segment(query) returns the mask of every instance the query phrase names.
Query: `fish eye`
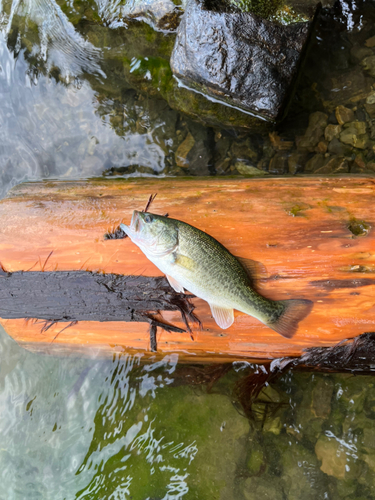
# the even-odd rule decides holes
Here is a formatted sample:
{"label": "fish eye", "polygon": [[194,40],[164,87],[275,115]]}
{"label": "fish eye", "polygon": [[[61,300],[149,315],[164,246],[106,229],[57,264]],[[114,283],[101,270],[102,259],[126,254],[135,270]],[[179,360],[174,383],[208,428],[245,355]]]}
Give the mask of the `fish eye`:
{"label": "fish eye", "polygon": [[152,222],[152,217],[150,215],[146,214],[144,218],[144,220],[147,224],[148,223]]}

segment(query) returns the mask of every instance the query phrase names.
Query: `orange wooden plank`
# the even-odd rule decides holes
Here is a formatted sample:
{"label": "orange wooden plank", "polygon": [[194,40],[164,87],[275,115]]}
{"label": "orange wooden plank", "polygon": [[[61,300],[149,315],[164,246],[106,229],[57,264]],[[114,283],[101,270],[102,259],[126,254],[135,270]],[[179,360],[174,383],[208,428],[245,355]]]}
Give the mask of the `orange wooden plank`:
{"label": "orange wooden plank", "polygon": [[[158,192],[152,211],[183,220],[207,232],[224,244],[234,254],[264,262],[270,277],[262,286],[263,295],[273,299],[306,298],[314,301],[314,307],[310,315],[301,322],[299,330],[292,340],[285,339],[251,317],[237,312],[235,324],[224,332],[213,322],[207,303],[195,298],[196,310],[205,328],[195,333],[193,342],[187,334],[158,333],[158,350],[160,354],[179,353],[181,360],[216,361],[239,359],[270,359],[282,356],[298,356],[305,347],[332,345],[343,339],[356,336],[375,327],[375,250],[374,239],[375,211],[374,205],[375,179],[359,177],[326,178],[297,178],[236,180],[215,178],[190,180],[172,179],[149,180],[139,179],[71,182],[28,183],[17,187],[0,204],[0,260],[7,271],[39,269],[48,255],[53,250],[45,270],[85,269],[112,273],[157,276],[161,273],[129,239],[104,241],[103,234],[121,222],[129,223],[133,209],[142,209],[151,193]],[[61,333],[51,345],[51,339],[66,325],[57,325],[41,336],[40,326],[21,320],[0,320],[6,331],[20,343],[34,350],[55,351],[56,347],[79,351],[94,348],[104,353],[124,350],[147,353],[149,348],[148,324],[81,322]],[[354,236],[349,227],[362,222],[368,226],[367,236]],[[182,322],[173,311],[163,315],[178,326]]]}

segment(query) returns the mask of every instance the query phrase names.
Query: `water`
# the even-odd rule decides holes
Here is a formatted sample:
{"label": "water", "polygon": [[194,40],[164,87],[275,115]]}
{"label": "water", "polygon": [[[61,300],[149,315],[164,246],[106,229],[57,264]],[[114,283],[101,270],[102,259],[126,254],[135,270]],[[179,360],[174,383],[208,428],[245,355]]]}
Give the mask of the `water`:
{"label": "water", "polygon": [[258,498],[299,499],[302,491],[306,499],[373,499],[375,456],[375,384],[373,378],[362,376],[288,373],[263,391],[247,419],[234,394],[235,383],[246,373],[231,371],[212,386],[199,385],[204,368],[178,366],[178,355],[167,356],[160,362],[142,363],[141,356],[125,356],[108,359],[53,358],[30,353],[20,348],[1,329],[0,336],[1,365],[0,378],[0,431],[2,438],[0,453],[1,486],[0,499],[71,499],[96,498],[145,500],[150,499],[253,499]]}
{"label": "water", "polygon": [[[264,389],[247,418],[235,392],[236,383],[248,372],[239,365],[213,384],[213,374],[202,367],[179,366],[177,355],[145,363],[140,356],[124,356],[111,359],[42,356],[22,349],[0,327],[0,499],[40,499],[213,500],[373,499],[375,462],[375,387],[373,377],[290,372]],[[320,19],[287,120],[271,136],[262,130],[252,133],[215,122],[224,112],[200,102],[201,122],[194,121],[194,110],[185,108],[189,116],[179,111],[178,91],[170,79],[167,60],[175,37],[154,31],[148,24],[126,22],[119,3],[106,1],[94,3],[41,0],[6,2],[0,2],[0,199],[20,181],[52,178],[69,179],[105,175],[247,175],[250,167],[277,174],[349,172],[371,174],[374,170],[375,75],[368,62],[375,50],[370,40],[374,36],[375,4],[369,1],[350,3],[342,0],[335,10],[327,10]],[[356,120],[364,124],[355,144],[342,133],[352,125],[343,126],[336,137],[327,136],[327,126],[337,126],[337,105],[348,107],[352,114],[348,124]]]}

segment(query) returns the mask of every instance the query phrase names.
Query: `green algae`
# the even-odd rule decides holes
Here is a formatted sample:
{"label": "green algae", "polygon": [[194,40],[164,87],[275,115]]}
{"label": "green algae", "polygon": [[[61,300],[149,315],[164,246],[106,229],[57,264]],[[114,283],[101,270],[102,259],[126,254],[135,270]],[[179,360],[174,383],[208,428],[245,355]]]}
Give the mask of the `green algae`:
{"label": "green algae", "polygon": [[357,219],[353,217],[348,225],[348,228],[351,233],[356,237],[361,236],[366,236],[368,235],[371,228],[371,225],[363,220]]}
{"label": "green algae", "polygon": [[275,21],[281,24],[288,25],[293,23],[310,21],[309,16],[296,12],[292,5],[285,4],[284,0],[228,0],[229,4],[240,10],[242,12],[250,12],[270,21]]}

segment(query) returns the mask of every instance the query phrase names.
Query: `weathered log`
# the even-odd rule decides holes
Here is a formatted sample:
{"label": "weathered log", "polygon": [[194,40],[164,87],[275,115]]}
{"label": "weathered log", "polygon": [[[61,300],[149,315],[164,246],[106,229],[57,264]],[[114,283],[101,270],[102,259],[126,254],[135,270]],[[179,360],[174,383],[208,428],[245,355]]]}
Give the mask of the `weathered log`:
{"label": "weathered log", "polygon": [[[88,271],[30,271],[26,272],[22,271],[11,273],[1,270],[0,275],[0,317],[4,319],[33,319],[38,324],[42,324],[41,333],[47,332],[56,323],[69,323],[61,331],[81,321],[91,321],[106,322],[110,321],[143,322],[150,324],[150,343],[152,352],[157,350],[155,330],[158,326],[169,332],[183,333],[185,330],[166,322],[160,314],[159,310],[179,311],[185,322],[187,330],[191,332],[189,322],[196,319],[192,312],[194,308],[185,294],[176,293],[169,285],[165,278],[92,273]],[[57,338],[58,332],[53,340]]]}
{"label": "weathered log", "polygon": [[[37,271],[83,271],[128,276],[160,277],[161,273],[129,239],[105,240],[103,235],[122,221],[129,222],[133,208],[142,210],[151,192],[159,192],[151,211],[183,220],[207,232],[224,244],[233,254],[261,261],[267,268],[269,277],[261,283],[262,294],[272,299],[307,298],[314,302],[313,311],[300,324],[299,330],[293,339],[285,339],[251,317],[237,312],[234,325],[224,332],[213,322],[208,305],[203,300],[193,299],[196,314],[202,322],[203,330],[195,329],[192,341],[178,310],[162,306],[162,320],[184,331],[168,333],[158,330],[158,354],[179,353],[181,360],[199,362],[223,362],[237,359],[260,360],[300,356],[304,349],[314,347],[328,347],[375,329],[375,265],[374,236],[375,210],[374,206],[375,180],[371,178],[309,178],[240,180],[220,179],[178,180],[174,179],[149,180],[141,179],[35,183],[18,186],[0,204],[0,261],[8,273],[24,271],[23,275]],[[149,323],[119,320],[103,315],[103,321],[89,321],[85,317],[56,336],[68,323],[53,324],[49,330],[41,333],[41,324],[25,321],[20,314],[19,319],[2,319],[1,323],[9,334],[25,347],[46,352],[87,351],[91,349],[109,353],[118,351],[150,353]],[[27,293],[36,295],[38,291],[31,286]]]}

